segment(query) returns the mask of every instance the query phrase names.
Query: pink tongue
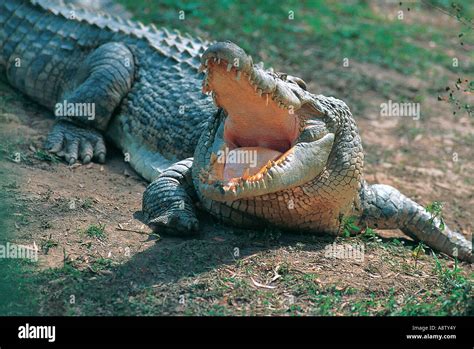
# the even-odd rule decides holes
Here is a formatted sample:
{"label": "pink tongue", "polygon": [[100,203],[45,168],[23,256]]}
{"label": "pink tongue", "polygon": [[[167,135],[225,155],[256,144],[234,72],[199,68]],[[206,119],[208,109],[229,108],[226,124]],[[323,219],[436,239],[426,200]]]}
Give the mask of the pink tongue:
{"label": "pink tongue", "polygon": [[244,176],[251,176],[255,174],[264,166],[268,163],[268,161],[277,159],[282,153],[272,149],[261,147],[240,147],[232,150],[228,152],[223,176],[225,181],[229,181],[233,178],[238,178]]}

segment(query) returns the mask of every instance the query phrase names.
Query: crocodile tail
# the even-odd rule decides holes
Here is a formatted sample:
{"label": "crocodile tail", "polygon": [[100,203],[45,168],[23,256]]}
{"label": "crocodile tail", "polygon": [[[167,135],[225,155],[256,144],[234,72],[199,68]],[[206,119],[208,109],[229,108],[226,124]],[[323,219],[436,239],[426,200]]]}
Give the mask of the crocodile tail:
{"label": "crocodile tail", "polygon": [[371,185],[364,184],[360,192],[361,206],[362,213],[360,219],[360,223],[371,228],[380,229],[399,229],[412,238],[422,241],[432,248],[436,250],[465,261],[473,263],[472,246],[472,241],[468,241],[461,233],[452,230],[442,222],[441,218],[435,217],[422,206],[407,197],[391,186],[379,184]]}

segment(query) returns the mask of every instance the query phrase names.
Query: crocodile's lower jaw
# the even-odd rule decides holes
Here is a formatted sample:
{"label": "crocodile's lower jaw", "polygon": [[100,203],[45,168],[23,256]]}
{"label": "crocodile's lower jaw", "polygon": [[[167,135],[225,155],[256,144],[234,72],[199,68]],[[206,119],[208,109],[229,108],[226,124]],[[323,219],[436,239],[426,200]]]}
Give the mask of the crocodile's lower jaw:
{"label": "crocodile's lower jaw", "polygon": [[222,152],[223,169],[222,176],[223,181],[228,183],[237,182],[241,179],[247,179],[253,177],[257,177],[259,173],[262,173],[264,168],[271,162],[279,159],[284,154],[280,152],[269,148],[259,147],[240,147],[230,150],[229,147],[227,152]]}

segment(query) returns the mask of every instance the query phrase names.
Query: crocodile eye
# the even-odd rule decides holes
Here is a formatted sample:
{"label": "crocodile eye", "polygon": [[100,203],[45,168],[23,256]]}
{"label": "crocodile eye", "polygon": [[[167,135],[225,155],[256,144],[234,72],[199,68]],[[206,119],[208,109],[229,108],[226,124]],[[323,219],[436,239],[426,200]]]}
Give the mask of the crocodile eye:
{"label": "crocodile eye", "polygon": [[307,90],[306,84],[302,79],[294,77],[292,77],[292,82],[296,84],[301,88],[304,90]]}
{"label": "crocodile eye", "polygon": [[277,72],[279,73],[276,73],[277,76],[284,81],[285,81],[296,84],[297,85],[304,90],[307,90],[306,84],[302,79],[283,73]]}

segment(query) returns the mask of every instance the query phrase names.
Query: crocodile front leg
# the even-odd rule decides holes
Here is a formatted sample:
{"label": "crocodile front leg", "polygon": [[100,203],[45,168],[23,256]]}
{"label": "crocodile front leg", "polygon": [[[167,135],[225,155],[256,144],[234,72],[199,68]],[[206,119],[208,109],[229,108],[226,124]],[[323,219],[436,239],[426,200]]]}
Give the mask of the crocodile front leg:
{"label": "crocodile front leg", "polygon": [[188,158],[174,164],[168,168],[154,181],[149,185],[144,193],[142,205],[143,209],[141,219],[155,231],[167,233],[171,235],[192,235],[197,233],[199,225],[196,216],[194,203],[198,200],[194,189],[191,176],[192,158]]}
{"label": "crocodile front leg", "polygon": [[20,67],[15,64],[15,58],[20,52],[11,56],[7,68],[7,78],[10,83],[44,106],[54,110],[57,122],[50,133],[46,142],[46,149],[64,157],[70,165],[80,158],[85,164],[94,157],[102,163],[105,159],[106,150],[102,135],[98,131],[105,131],[114,111],[131,88],[135,70],[133,56],[129,49],[121,43],[107,43],[90,52],[86,57],[79,53],[62,59],[55,55],[22,56],[24,61]]}
{"label": "crocodile front leg", "polygon": [[472,263],[474,260],[472,253],[472,242],[468,241],[463,235],[450,229],[440,222],[439,218],[433,218],[431,214],[423,207],[405,196],[396,189],[388,185],[383,185],[379,184],[368,186],[365,183],[361,191],[361,199],[362,213],[360,219],[360,223],[372,228],[387,229],[399,229],[409,236],[417,240],[421,240],[434,249],[447,254]]}
{"label": "crocodile front leg", "polygon": [[[105,161],[106,150],[102,135],[93,129],[105,131],[115,109],[129,91],[133,80],[134,70],[133,55],[125,45],[118,43],[107,43],[94,50],[78,68],[71,80],[67,82],[61,97],[56,105],[55,112],[58,122],[48,136],[46,146],[49,151],[65,156],[66,161],[71,165],[80,158],[84,163],[88,163],[92,158],[96,158],[100,163]],[[68,113],[70,105],[75,111],[87,108],[94,113]]]}

